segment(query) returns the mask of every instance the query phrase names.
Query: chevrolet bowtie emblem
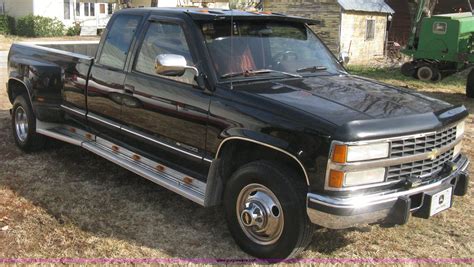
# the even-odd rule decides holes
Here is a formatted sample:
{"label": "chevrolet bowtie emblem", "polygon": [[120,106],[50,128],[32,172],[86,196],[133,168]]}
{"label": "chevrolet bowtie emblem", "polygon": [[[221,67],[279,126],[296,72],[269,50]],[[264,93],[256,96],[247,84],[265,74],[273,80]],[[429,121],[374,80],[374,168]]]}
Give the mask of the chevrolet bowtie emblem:
{"label": "chevrolet bowtie emblem", "polygon": [[430,153],[429,153],[427,158],[431,160],[435,160],[439,155],[439,150],[435,149],[433,149],[433,151],[432,149]]}

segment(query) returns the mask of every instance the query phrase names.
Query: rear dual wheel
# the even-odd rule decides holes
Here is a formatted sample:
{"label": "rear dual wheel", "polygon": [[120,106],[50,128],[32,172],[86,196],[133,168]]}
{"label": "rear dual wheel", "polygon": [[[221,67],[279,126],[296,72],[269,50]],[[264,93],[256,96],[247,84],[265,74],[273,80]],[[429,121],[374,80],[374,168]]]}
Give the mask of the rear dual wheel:
{"label": "rear dual wheel", "polygon": [[46,142],[46,138],[41,135],[36,133],[36,118],[34,114],[27,96],[23,95],[20,95],[15,98],[13,105],[12,112],[12,127],[14,139],[17,146],[22,150],[26,152],[30,152],[38,150],[44,147]]}
{"label": "rear dual wheel", "polygon": [[310,242],[312,238],[314,227],[310,222],[306,212],[306,200],[307,186],[299,181],[297,175],[290,170],[270,161],[256,161],[243,166],[236,171],[227,183],[224,194],[224,202],[225,214],[229,229],[236,242],[242,250],[253,256],[264,259],[280,260],[294,256],[304,250]]}

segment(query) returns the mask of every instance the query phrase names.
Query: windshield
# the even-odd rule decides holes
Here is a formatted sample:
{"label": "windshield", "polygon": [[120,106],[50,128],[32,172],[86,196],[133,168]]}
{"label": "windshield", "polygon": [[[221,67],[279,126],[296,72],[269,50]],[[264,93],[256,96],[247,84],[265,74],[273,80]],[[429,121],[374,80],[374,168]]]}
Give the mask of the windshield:
{"label": "windshield", "polygon": [[256,73],[260,74],[264,73],[274,75],[295,74],[302,75],[320,72],[338,73],[342,70],[341,66],[319,39],[304,23],[263,21],[234,21],[233,35],[231,39],[231,23],[227,21],[204,23],[201,27],[217,73],[222,79],[239,76],[249,77]]}

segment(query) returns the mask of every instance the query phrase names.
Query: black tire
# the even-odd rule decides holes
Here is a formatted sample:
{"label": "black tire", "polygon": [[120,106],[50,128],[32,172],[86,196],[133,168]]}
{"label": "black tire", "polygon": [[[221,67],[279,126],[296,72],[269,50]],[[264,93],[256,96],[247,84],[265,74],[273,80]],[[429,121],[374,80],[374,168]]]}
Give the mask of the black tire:
{"label": "black tire", "polygon": [[401,73],[405,76],[410,77],[414,77],[417,71],[416,66],[417,65],[413,62],[405,62],[401,67]]}
{"label": "black tire", "polygon": [[[224,206],[227,223],[230,231],[233,237],[242,250],[249,254],[258,258],[264,259],[281,260],[295,256],[304,250],[311,242],[315,227],[309,220],[306,211],[306,202],[307,186],[294,172],[275,163],[267,161],[257,161],[245,165],[238,169],[232,176],[226,185],[224,195]],[[242,211],[239,217],[237,209],[239,196],[247,187],[256,185],[262,185],[272,192],[279,202],[281,210],[270,209],[273,214],[268,216],[280,216],[283,226],[281,226],[281,234],[275,239],[274,243],[268,244],[262,244],[251,239],[245,226],[245,217]],[[250,193],[250,198],[258,195],[254,193]]]}
{"label": "black tire", "polygon": [[[16,145],[22,150],[26,152],[30,152],[37,151],[43,148],[46,142],[46,138],[41,135],[36,133],[36,118],[32,110],[32,108],[27,97],[24,95],[20,95],[15,98],[13,105],[12,112],[12,117],[11,121],[13,134]],[[27,127],[21,127],[18,125],[23,125]]]}
{"label": "black tire", "polygon": [[431,66],[427,64],[422,64],[417,70],[417,78],[422,81],[431,81],[432,79],[437,77],[437,75],[435,69]]}
{"label": "black tire", "polygon": [[466,92],[466,96],[469,98],[474,98],[474,69],[472,69],[469,74],[467,79]]}

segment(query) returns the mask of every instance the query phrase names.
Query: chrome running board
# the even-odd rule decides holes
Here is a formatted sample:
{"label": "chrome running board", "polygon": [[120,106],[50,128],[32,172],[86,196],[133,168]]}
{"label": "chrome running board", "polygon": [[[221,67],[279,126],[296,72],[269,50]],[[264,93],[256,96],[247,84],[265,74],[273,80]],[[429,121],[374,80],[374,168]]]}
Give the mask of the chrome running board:
{"label": "chrome running board", "polygon": [[75,127],[59,124],[41,122],[37,120],[36,125],[36,132],[52,138],[82,147],[112,162],[172,191],[189,199],[205,207],[205,200],[206,184],[198,180],[157,162],[151,160],[85,131]]}

